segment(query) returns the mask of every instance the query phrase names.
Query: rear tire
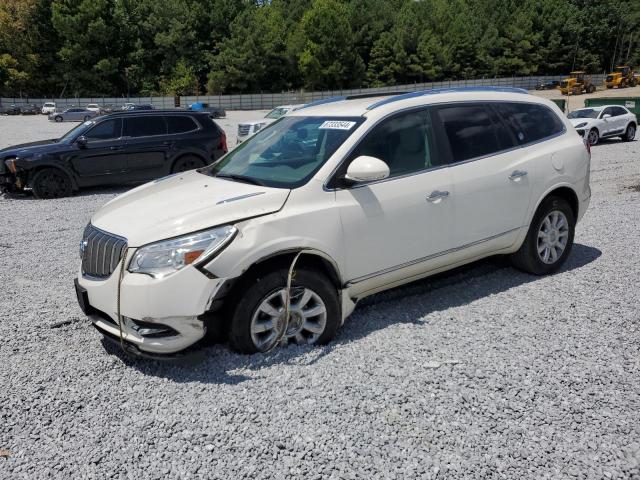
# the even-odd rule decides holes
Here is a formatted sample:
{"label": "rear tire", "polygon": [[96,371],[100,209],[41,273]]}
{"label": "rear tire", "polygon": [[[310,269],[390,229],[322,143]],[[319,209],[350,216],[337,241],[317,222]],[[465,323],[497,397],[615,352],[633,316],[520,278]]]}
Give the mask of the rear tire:
{"label": "rear tire", "polygon": [[633,124],[629,124],[622,139],[625,141],[629,142],[634,140],[636,133],[636,126]]}
{"label": "rear tire", "polygon": [[61,116],[57,116],[54,118],[55,122],[59,122],[58,123],[63,121],[63,118]]}
{"label": "rear tire", "polygon": [[[269,316],[268,312],[284,314],[282,298],[278,295],[286,288],[288,269],[283,268],[259,276],[251,281],[243,290],[243,295],[234,302],[237,306],[232,317],[229,333],[229,342],[232,348],[238,352],[250,354],[266,350],[271,342],[275,339],[283,317]],[[340,307],[336,289],[326,276],[318,272],[302,267],[296,270],[292,286],[290,330],[286,340],[296,343],[326,344],[333,338],[340,324]],[[315,316],[311,313],[306,316],[297,314],[297,312],[313,312],[317,308],[322,312]],[[293,307],[304,302],[303,297],[307,294],[310,299],[297,310]]]}
{"label": "rear tire", "polygon": [[573,210],[566,200],[560,197],[550,196],[542,202],[533,218],[523,244],[517,252],[511,255],[511,261],[516,268],[535,275],[545,275],[555,272],[563,265],[571,251],[573,244],[575,229],[575,216]]}
{"label": "rear tire", "polygon": [[203,167],[207,164],[200,158],[196,156],[192,155],[186,155],[176,160],[174,164],[172,169],[172,173],[178,173]]}
{"label": "rear tire", "polygon": [[89,116],[84,116],[84,120],[83,121],[85,122],[91,119],[91,117]]}
{"label": "rear tire", "polygon": [[31,183],[34,196],[39,199],[47,199],[65,197],[71,195],[72,191],[72,187],[71,180],[67,174],[60,170],[53,168],[46,168],[36,173]]}

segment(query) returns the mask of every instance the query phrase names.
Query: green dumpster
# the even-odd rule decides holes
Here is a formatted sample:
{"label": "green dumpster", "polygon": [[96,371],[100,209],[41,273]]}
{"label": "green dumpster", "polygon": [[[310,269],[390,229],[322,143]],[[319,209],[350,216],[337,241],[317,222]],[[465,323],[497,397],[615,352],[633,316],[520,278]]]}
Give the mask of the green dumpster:
{"label": "green dumpster", "polygon": [[584,102],[586,107],[591,107],[607,105],[620,105],[624,106],[637,115],[640,115],[640,97],[608,97],[604,98],[596,98],[588,99]]}
{"label": "green dumpster", "polygon": [[552,103],[553,101],[564,113],[566,110],[566,100],[564,99],[551,99]]}

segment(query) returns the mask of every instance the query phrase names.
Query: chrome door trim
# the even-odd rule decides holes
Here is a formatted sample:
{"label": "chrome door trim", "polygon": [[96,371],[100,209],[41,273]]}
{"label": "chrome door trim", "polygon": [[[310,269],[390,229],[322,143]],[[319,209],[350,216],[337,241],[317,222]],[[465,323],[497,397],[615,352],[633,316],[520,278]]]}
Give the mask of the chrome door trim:
{"label": "chrome door trim", "polygon": [[395,266],[381,270],[359,277],[353,279],[346,282],[345,287],[348,288],[361,282],[399,270],[439,257],[466,249],[471,247],[509,234],[518,230],[523,227],[517,227],[502,233],[479,240],[457,247],[424,257],[417,259]]}

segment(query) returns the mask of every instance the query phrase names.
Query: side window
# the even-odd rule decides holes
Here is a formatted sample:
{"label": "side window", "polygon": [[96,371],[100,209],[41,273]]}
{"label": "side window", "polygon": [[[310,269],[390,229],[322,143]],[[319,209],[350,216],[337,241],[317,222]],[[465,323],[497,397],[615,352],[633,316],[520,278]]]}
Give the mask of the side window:
{"label": "side window", "polygon": [[627,114],[627,112],[624,108],[616,106],[617,107],[611,107],[612,109],[612,116],[621,116]]}
{"label": "side window", "polygon": [[141,137],[148,136],[163,135],[167,133],[167,127],[164,118],[161,116],[150,116],[130,117],[124,118],[124,136],[129,137]]}
{"label": "side window", "polygon": [[519,144],[524,145],[534,142],[562,133],[565,127],[561,119],[551,110],[543,105],[524,103],[499,103],[494,106],[503,120],[512,130]]}
{"label": "side window", "polygon": [[504,127],[499,123],[498,119],[492,120],[492,113],[487,106],[479,104],[467,104],[438,107],[437,112],[442,124],[451,149],[453,162],[458,162],[488,155],[513,147],[513,142]]}
{"label": "side window", "polygon": [[427,110],[401,114],[382,122],[371,130],[350,156],[350,160],[362,155],[372,156],[381,159],[390,167],[390,177],[416,172],[440,165],[438,157],[435,153],[434,142],[434,136],[430,116]]}
{"label": "side window", "polygon": [[612,107],[606,107],[602,112],[600,116],[601,120],[605,115],[609,115],[613,116],[613,112]]}
{"label": "side window", "polygon": [[197,129],[198,127],[192,118],[188,116],[181,115],[179,116],[172,115],[165,117],[168,125],[168,134],[174,134],[188,132],[192,131]]}
{"label": "side window", "polygon": [[122,123],[121,119],[110,119],[102,122],[93,127],[90,131],[85,134],[85,137],[90,140],[101,140],[116,139],[121,137]]}

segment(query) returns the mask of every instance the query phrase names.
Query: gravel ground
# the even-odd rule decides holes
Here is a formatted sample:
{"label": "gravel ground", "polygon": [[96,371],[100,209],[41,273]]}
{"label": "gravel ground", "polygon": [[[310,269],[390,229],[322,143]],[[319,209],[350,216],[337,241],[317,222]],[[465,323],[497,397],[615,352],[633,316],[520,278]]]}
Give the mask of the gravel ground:
{"label": "gravel ground", "polygon": [[[106,348],[77,306],[72,286],[78,263],[78,241],[91,213],[119,192],[98,189],[65,200],[37,201],[30,198],[0,199],[0,479],[305,478],[640,479],[640,337],[638,318],[640,264],[638,257],[640,214],[640,181],[640,142],[607,141],[593,149],[591,208],[577,230],[575,248],[565,268],[556,275],[539,279],[513,270],[501,259],[492,259],[373,297],[358,307],[332,344],[323,348],[291,347],[268,355],[240,356],[221,345],[205,347],[181,363],[130,360],[112,348]],[[30,120],[0,117],[1,141],[5,146],[28,138],[19,127]],[[44,121],[40,134],[60,133]]]}

